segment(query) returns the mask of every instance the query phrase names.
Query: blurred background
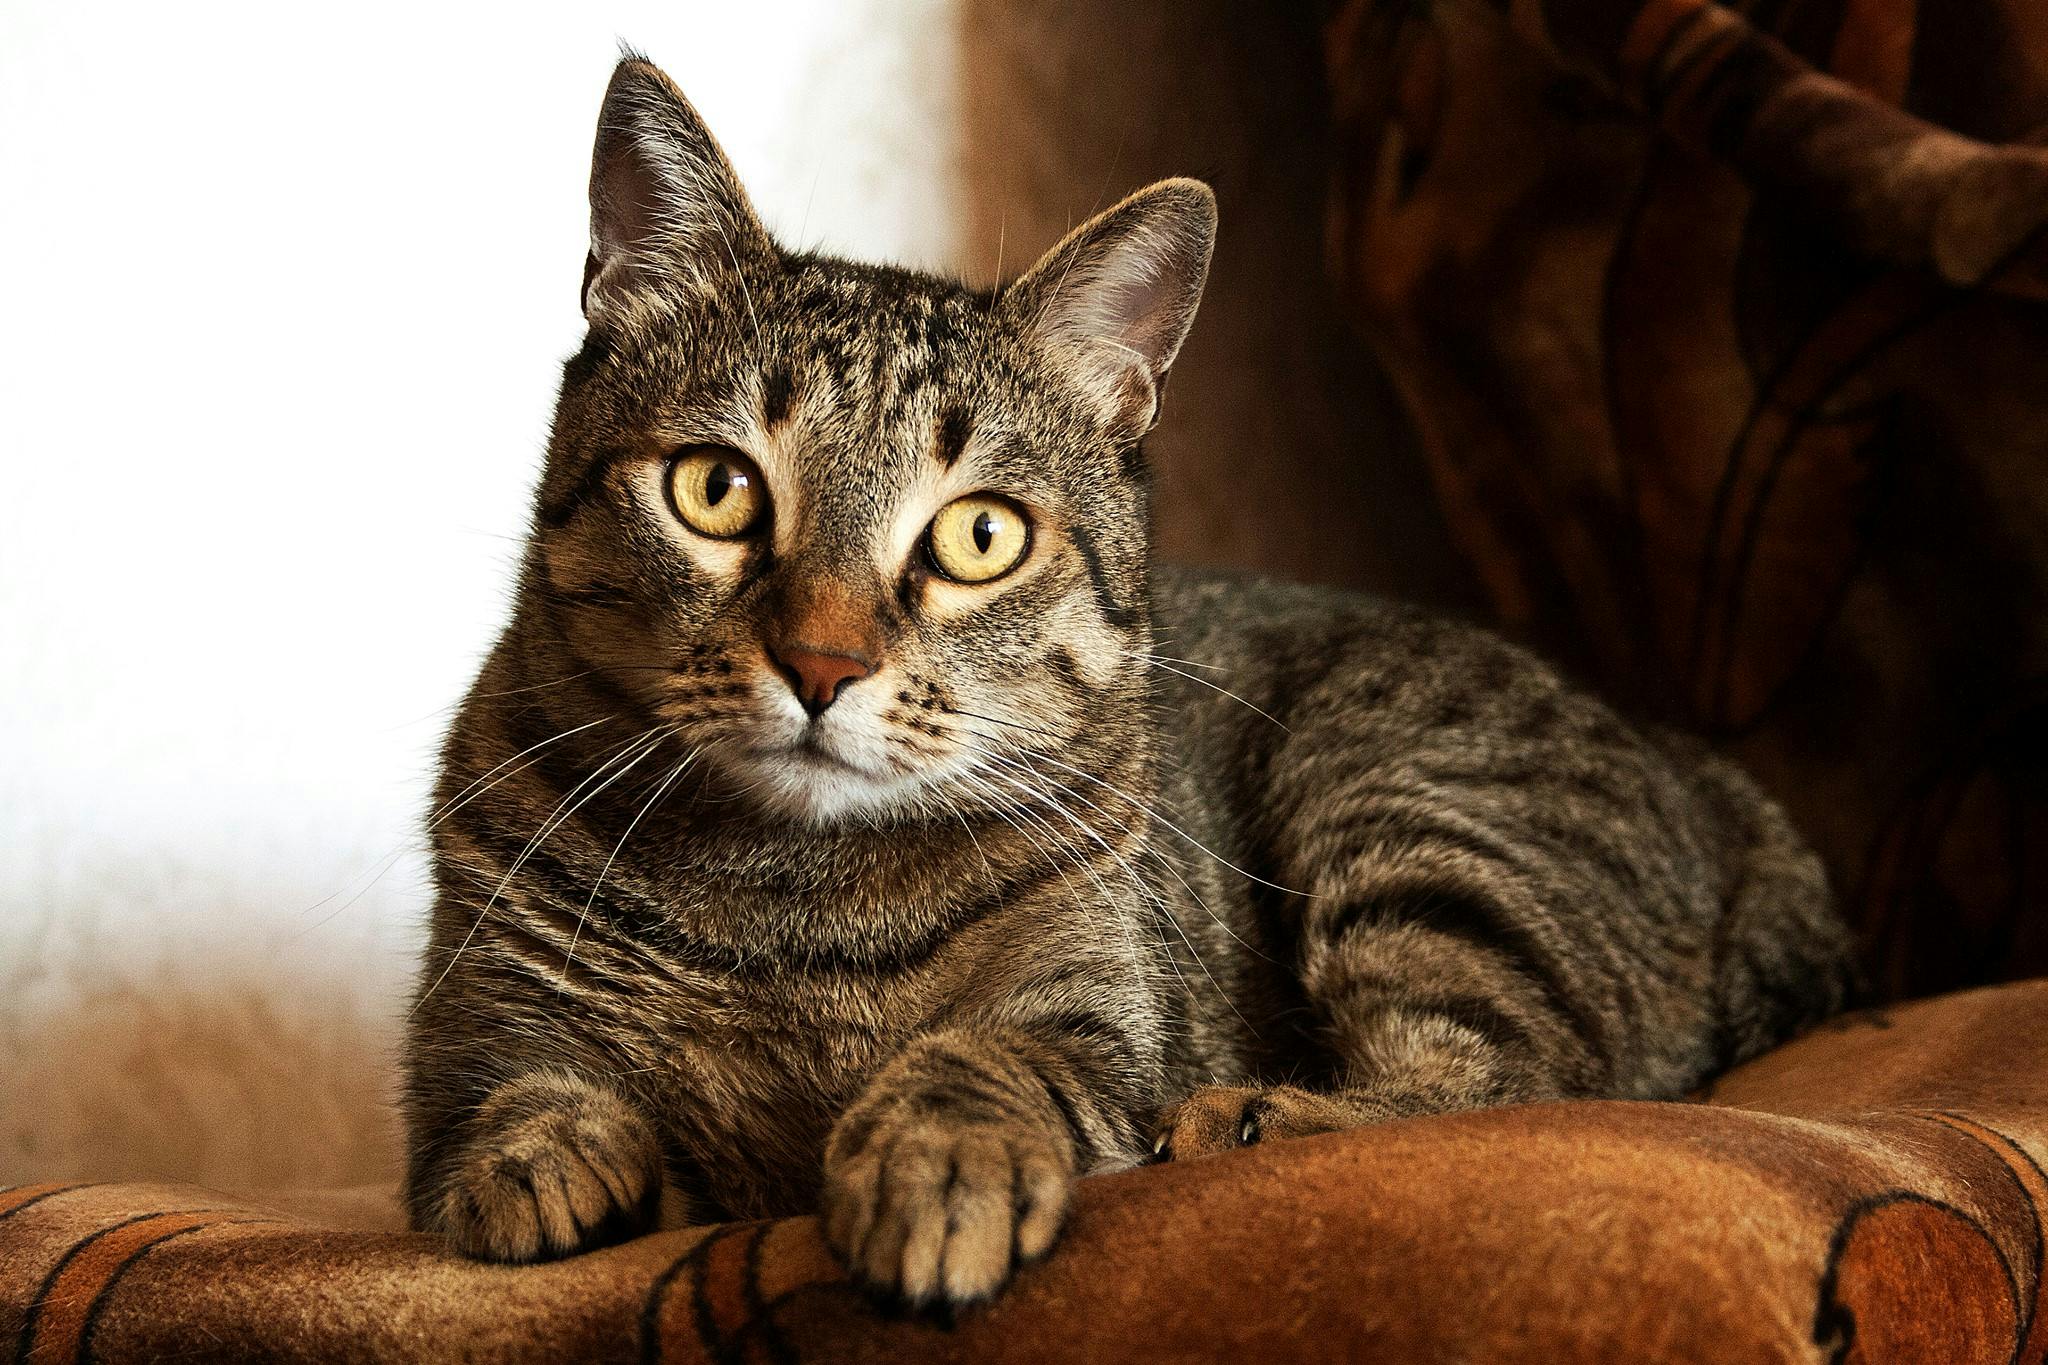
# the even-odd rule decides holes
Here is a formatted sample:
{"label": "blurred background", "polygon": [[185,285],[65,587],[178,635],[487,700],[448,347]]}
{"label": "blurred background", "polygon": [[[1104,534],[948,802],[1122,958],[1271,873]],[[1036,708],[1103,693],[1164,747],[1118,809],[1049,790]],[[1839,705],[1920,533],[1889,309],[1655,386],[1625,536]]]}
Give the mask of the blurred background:
{"label": "blurred background", "polygon": [[[2029,0],[1741,0],[1676,33],[1634,0],[1465,0],[1244,5],[1218,0],[827,0],[502,7],[373,2],[349,8],[0,0],[0,1069],[0,1181],[153,1175],[225,1185],[352,1184],[395,1171],[389,1066],[425,905],[418,829],[441,727],[501,620],[562,361],[579,343],[587,161],[598,101],[621,39],[664,64],[699,106],[782,241],[989,280],[1027,264],[1075,222],[1155,177],[1194,173],[1217,186],[1223,231],[1205,303],[1153,440],[1163,554],[1370,589],[1483,619],[1542,646],[1636,711],[1707,733],[1759,772],[1825,855],[1887,997],[2048,970],[2041,827],[2048,818],[2048,158],[2048,18]],[[1854,137],[1829,149],[1769,114],[1789,81],[1819,69]]]}

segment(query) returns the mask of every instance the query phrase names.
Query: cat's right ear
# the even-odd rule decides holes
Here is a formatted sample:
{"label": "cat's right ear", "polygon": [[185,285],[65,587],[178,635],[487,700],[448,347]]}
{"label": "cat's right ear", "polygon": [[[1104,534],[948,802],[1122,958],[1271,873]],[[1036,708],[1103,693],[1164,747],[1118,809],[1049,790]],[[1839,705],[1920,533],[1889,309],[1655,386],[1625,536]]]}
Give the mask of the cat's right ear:
{"label": "cat's right ear", "polygon": [[590,178],[591,240],[582,289],[582,310],[593,325],[632,313],[652,300],[682,292],[711,291],[773,248],[731,165],[702,120],[667,75],[645,59],[629,54],[616,67],[602,104]]}

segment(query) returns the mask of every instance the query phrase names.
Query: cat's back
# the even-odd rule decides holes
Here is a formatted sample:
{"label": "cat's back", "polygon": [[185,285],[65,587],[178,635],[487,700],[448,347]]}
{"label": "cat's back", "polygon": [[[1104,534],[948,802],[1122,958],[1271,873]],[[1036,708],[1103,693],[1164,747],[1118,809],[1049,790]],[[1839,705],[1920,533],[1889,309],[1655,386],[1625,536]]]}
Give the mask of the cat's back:
{"label": "cat's back", "polygon": [[1182,773],[1232,797],[1242,814],[1284,806],[1315,810],[1355,789],[1402,790],[1471,786],[1472,798],[1499,816],[1509,807],[1575,812],[1582,822],[1641,836],[1640,824],[1684,825],[1711,842],[1733,837],[1763,796],[1697,742],[1627,719],[1531,651],[1475,625],[1358,593],[1209,570],[1165,569],[1154,583],[1159,709]]}
{"label": "cat's back", "polygon": [[1534,655],[1481,628],[1360,593],[1236,572],[1168,566],[1159,569],[1154,582],[1156,684],[1170,731],[1197,747],[1212,743],[1263,753],[1304,728],[1352,733],[1379,748],[1437,724],[1468,719],[1480,709],[1507,723],[1509,712],[1535,708],[1541,720],[1572,695],[1555,669]]}
{"label": "cat's back", "polygon": [[1420,615],[1412,609],[1355,592],[1319,585],[1297,583],[1242,571],[1167,564],[1156,568],[1152,585],[1156,630],[1163,647],[1180,641],[1205,647],[1254,650],[1273,644],[1303,643],[1378,629],[1392,631]]}
{"label": "cat's back", "polygon": [[1780,815],[1748,779],[1696,742],[1625,718],[1532,652],[1480,627],[1356,593],[1207,571],[1168,570],[1155,587],[1160,710],[1177,763],[1167,782],[1218,832],[1235,825],[1251,840],[1237,845],[1246,855],[1276,857],[1299,878],[1316,874],[1325,848],[1350,849],[1354,826],[1429,823],[1420,813],[1440,807],[1480,818],[1515,845],[1614,866],[1659,862],[1653,878],[1674,898],[1709,904],[1725,893],[1762,820],[1772,841],[1790,840]]}
{"label": "cat's back", "polygon": [[[1242,866],[1270,869],[1273,881],[1304,888],[1342,877],[1363,849],[1433,847],[1447,860],[1513,866],[1546,907],[1541,914],[1606,950],[1626,955],[1624,940],[1647,923],[1705,963],[1710,942],[1747,944],[1743,981],[1693,982],[1688,1003],[1721,991],[1722,1062],[1755,1053],[1803,1020],[1840,1005],[1853,969],[1820,864],[1775,803],[1746,774],[1698,740],[1627,719],[1534,654],[1481,628],[1358,594],[1206,571],[1164,570],[1154,583],[1160,711],[1177,766],[1165,776],[1170,792]],[[1651,1070],[1669,1080],[1698,1061],[1679,1057]]]}

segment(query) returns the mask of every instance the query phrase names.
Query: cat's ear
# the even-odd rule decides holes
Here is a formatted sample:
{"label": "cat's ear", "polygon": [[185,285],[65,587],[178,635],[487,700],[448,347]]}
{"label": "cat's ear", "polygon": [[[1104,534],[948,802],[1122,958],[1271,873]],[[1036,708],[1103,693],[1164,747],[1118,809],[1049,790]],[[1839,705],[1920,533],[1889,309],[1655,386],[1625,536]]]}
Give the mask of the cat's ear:
{"label": "cat's ear", "polygon": [[1170,179],[1145,188],[1072,231],[1004,294],[1038,345],[1071,370],[1111,424],[1134,437],[1155,423],[1167,373],[1192,324],[1206,277],[1216,231],[1216,201],[1210,187],[1193,179]]}
{"label": "cat's ear", "polygon": [[772,246],[731,165],[702,120],[667,75],[645,59],[629,54],[616,67],[602,104],[590,178],[591,242],[584,277],[582,307],[592,323],[631,311],[649,299],[677,291],[713,289]]}

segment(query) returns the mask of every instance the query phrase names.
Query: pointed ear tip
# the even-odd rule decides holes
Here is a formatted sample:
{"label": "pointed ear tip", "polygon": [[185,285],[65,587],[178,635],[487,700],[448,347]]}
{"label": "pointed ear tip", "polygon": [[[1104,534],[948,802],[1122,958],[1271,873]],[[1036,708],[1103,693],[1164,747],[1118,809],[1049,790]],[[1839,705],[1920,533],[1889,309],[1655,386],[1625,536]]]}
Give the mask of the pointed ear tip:
{"label": "pointed ear tip", "polygon": [[1155,182],[1132,197],[1193,220],[1203,235],[1214,237],[1218,218],[1218,207],[1215,192],[1206,182],[1188,177],[1176,177]]}
{"label": "pointed ear tip", "polygon": [[1193,177],[1177,176],[1160,180],[1148,187],[1143,193],[1169,195],[1202,202],[1214,207],[1216,198],[1213,188],[1204,181]]}
{"label": "pointed ear tip", "polygon": [[677,98],[681,98],[681,93],[671,77],[658,65],[638,50],[622,43],[619,56],[608,84],[607,94],[616,94],[628,89],[652,87],[663,91]]}

